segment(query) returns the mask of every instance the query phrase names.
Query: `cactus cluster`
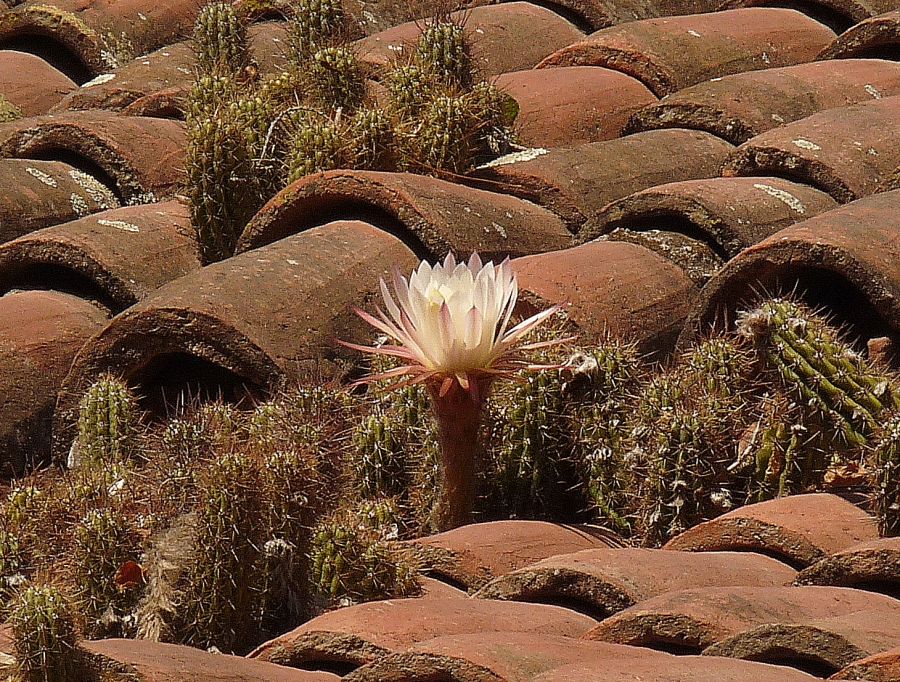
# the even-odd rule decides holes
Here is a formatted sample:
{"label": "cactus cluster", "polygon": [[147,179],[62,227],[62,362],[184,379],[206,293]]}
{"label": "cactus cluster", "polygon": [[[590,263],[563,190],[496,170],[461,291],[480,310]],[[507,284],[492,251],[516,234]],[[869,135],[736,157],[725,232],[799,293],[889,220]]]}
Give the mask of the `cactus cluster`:
{"label": "cactus cluster", "polygon": [[79,405],[77,446],[78,461],[90,466],[106,466],[126,461],[132,455],[140,419],[140,412],[136,398],[130,388],[122,381],[110,375],[99,378],[87,391],[82,398]]}
{"label": "cactus cluster", "polygon": [[470,88],[473,80],[474,68],[469,46],[462,26],[451,21],[437,20],[425,26],[416,44],[413,58],[415,63],[448,85],[463,90]]}
{"label": "cactus cluster", "polygon": [[296,64],[304,64],[317,50],[340,42],[346,27],[346,17],[340,0],[299,0],[292,4],[292,11],[289,21],[290,40]]}
{"label": "cactus cluster", "polygon": [[389,170],[396,166],[394,133],[392,121],[388,112],[380,107],[363,108],[356,112],[349,124],[350,132],[350,138],[353,144],[353,160],[354,166],[360,169]]}
{"label": "cactus cluster", "polygon": [[349,150],[344,128],[341,124],[325,116],[314,113],[306,113],[295,118],[295,132],[291,139],[288,155],[288,183],[310,174],[335,169],[343,166]]}
{"label": "cactus cluster", "polygon": [[13,635],[17,677],[24,682],[83,682],[93,677],[87,672],[86,658],[78,647],[76,620],[74,611],[67,599],[58,589],[48,586],[28,586],[19,593],[11,607],[10,620]]}
{"label": "cactus cluster", "polygon": [[363,69],[359,59],[352,48],[344,46],[323,47],[309,58],[307,73],[309,94],[324,108],[350,112],[358,107],[364,99],[366,85]]}
{"label": "cactus cluster", "polygon": [[217,74],[243,77],[253,65],[253,60],[246,19],[238,14],[231,2],[210,2],[201,8],[195,23],[193,38],[194,51],[200,72],[206,74]]}

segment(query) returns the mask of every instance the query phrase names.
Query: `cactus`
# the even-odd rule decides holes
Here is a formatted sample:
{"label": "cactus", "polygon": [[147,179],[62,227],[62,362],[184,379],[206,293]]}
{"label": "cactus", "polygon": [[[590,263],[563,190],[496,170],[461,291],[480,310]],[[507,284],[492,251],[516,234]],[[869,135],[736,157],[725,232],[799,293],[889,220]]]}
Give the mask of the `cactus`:
{"label": "cactus", "polygon": [[132,455],[140,416],[136,398],[125,383],[110,375],[106,375],[94,382],[82,398],[79,405],[77,447],[78,459],[89,465],[101,466],[124,462]]}
{"label": "cactus", "polygon": [[875,495],[876,499],[876,508],[881,536],[886,537],[900,536],[900,412],[895,412],[882,423],[874,440],[874,458],[877,474]]}
{"label": "cactus", "polygon": [[391,109],[401,120],[413,120],[418,118],[426,105],[431,101],[436,94],[438,89],[433,74],[417,64],[397,65],[388,72],[385,82],[390,100]]}
{"label": "cactus", "polygon": [[348,601],[358,602],[410,595],[418,589],[415,570],[409,559],[386,541],[384,528],[373,529],[372,525],[388,515],[382,510],[364,516],[350,511],[339,511],[320,523],[314,531],[311,552],[311,573],[314,586],[321,595],[332,601]]}
{"label": "cactus", "polygon": [[232,256],[238,238],[246,224],[261,204],[258,188],[254,184],[252,159],[242,123],[225,113],[191,121],[188,126],[188,142],[186,160],[192,224],[196,233],[204,262],[210,263]]}
{"label": "cactus", "polygon": [[354,168],[387,171],[393,170],[396,164],[395,153],[395,144],[392,120],[386,110],[375,108],[358,110],[350,122],[350,136],[353,142],[354,150]]}
{"label": "cactus", "polygon": [[854,445],[864,445],[878,422],[879,415],[885,407],[900,407],[900,394],[887,378],[844,342],[823,318],[799,303],[784,299],[773,299],[742,315],[738,326],[740,333],[749,338],[765,362],[776,371],[784,385],[813,410],[822,415],[840,431],[847,443]]}
{"label": "cactus", "polygon": [[474,86],[466,96],[470,101],[476,117],[480,122],[479,131],[479,155],[489,158],[509,153],[516,141],[512,128],[519,111],[518,103],[511,97],[503,93],[494,85],[481,81]]}
{"label": "cactus", "polygon": [[236,651],[249,645],[258,628],[258,569],[261,544],[259,538],[264,529],[259,528],[260,506],[260,490],[257,467],[247,456],[237,453],[229,453],[214,461],[197,475],[197,532],[196,559],[189,572],[184,603],[189,613],[186,622],[191,624],[187,639],[189,644],[206,647],[216,646],[224,651]]}
{"label": "cactus", "polygon": [[0,529],[0,603],[4,612],[10,599],[27,579],[28,570],[24,548],[18,534],[7,529]]}
{"label": "cactus", "polygon": [[468,44],[462,26],[450,21],[436,21],[425,27],[417,42],[414,55],[414,61],[425,69],[437,75],[439,79],[453,87],[467,89],[472,85],[474,68]]}
{"label": "cactus", "polygon": [[334,110],[352,111],[360,105],[365,95],[365,79],[360,62],[356,54],[351,48],[339,46],[322,48],[313,54],[308,65],[309,94],[327,109]]}
{"label": "cactus", "polygon": [[750,380],[754,367],[754,359],[752,353],[737,339],[720,336],[706,339],[685,354],[682,361],[692,380],[704,392],[727,396],[735,396],[750,389]]}
{"label": "cactus", "polygon": [[406,461],[404,447],[409,438],[409,428],[398,419],[396,414],[380,405],[376,405],[372,412],[362,420],[353,433],[352,442],[353,449],[350,459],[354,479],[363,498],[398,495],[406,489]]}
{"label": "cactus", "polygon": [[77,596],[87,620],[87,635],[93,637],[125,636],[129,633],[123,619],[136,604],[139,591],[135,586],[124,588],[116,584],[115,579],[118,570],[127,562],[139,560],[140,552],[139,542],[135,532],[126,519],[111,508],[92,510],[75,529],[73,554],[74,576],[78,587]]}
{"label": "cactus", "polygon": [[298,65],[302,64],[319,49],[339,40],[346,24],[344,11],[340,0],[299,0],[293,4],[293,12],[289,22],[290,40],[295,60]]}
{"label": "cactus", "polygon": [[10,620],[13,630],[14,648],[18,678],[25,682],[84,682],[92,677],[86,669],[85,658],[77,645],[77,633],[73,611],[65,596],[55,588],[47,586],[28,586],[17,596],[12,606]]}
{"label": "cactus", "polygon": [[245,76],[253,65],[253,60],[246,20],[238,14],[230,2],[213,2],[204,6],[199,12],[194,28],[193,41],[195,54],[201,74],[217,74],[238,77]]}
{"label": "cactus", "polygon": [[472,108],[470,100],[465,97],[445,94],[437,96],[429,102],[422,112],[422,119],[412,133],[412,155],[407,160],[410,165],[423,169],[427,172],[446,171],[453,173],[464,173],[471,167],[477,148],[477,139],[480,122]]}
{"label": "cactus", "polygon": [[0,123],[10,122],[19,119],[23,117],[23,112],[16,106],[10,102],[7,98],[0,94]]}
{"label": "cactus", "polygon": [[338,168],[344,165],[349,152],[343,129],[333,121],[321,116],[307,115],[298,118],[296,122],[296,131],[293,136],[287,162],[289,171],[288,182],[290,183],[310,174]]}

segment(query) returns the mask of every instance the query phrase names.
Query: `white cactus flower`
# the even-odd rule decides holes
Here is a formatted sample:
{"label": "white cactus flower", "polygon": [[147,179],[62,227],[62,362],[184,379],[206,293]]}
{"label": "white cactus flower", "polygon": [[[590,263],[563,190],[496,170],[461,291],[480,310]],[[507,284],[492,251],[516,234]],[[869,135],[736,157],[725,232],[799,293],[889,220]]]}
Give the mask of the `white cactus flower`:
{"label": "white cactus flower", "polygon": [[523,337],[558,310],[558,306],[551,307],[511,327],[510,320],[517,300],[518,290],[516,277],[508,258],[498,265],[483,263],[476,252],[467,262],[458,263],[451,252],[443,262],[432,265],[424,260],[408,279],[395,270],[393,279],[394,291],[393,296],[382,279],[381,289],[387,314],[379,308],[377,317],[357,308],[356,313],[395,342],[375,347],[343,344],[358,350],[397,357],[405,361],[404,365],[379,375],[368,377],[367,381],[409,375],[403,385],[429,380],[440,380],[440,395],[445,395],[456,383],[476,399],[483,380],[521,368],[542,368],[522,361],[517,352],[560,342],[554,341],[524,345],[520,343]]}

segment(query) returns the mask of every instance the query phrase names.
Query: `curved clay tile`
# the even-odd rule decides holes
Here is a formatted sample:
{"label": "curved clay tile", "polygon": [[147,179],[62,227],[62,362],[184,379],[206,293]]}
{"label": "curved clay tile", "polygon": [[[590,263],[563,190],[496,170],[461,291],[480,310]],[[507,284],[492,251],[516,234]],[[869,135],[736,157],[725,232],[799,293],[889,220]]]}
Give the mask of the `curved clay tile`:
{"label": "curved clay tile", "polygon": [[702,523],[674,538],[666,544],[665,549],[693,552],[756,551],[782,558],[793,565],[805,567],[829,555],[878,537],[877,525],[874,519],[857,507],[833,494],[815,493],[776,499],[739,508],[713,520]]}
{"label": "curved clay tile", "polygon": [[28,53],[9,50],[0,50],[0,92],[7,100],[20,109],[24,116],[33,116],[46,113],[65,96],[77,88],[77,84],[64,74],[39,57]]}
{"label": "curved clay tile", "polygon": [[612,139],[620,136],[629,116],[648,104],[657,101],[656,97],[639,81],[619,72],[598,67],[562,67],[554,70],[534,69],[506,73],[496,78],[495,85],[517,101],[519,109],[515,124],[516,142],[529,147],[561,147]]}
{"label": "curved clay tile", "polygon": [[900,9],[894,9],[872,17],[861,19],[859,23],[840,35],[818,58],[823,59],[841,59],[857,57],[871,58],[876,57],[892,58],[900,45]]}
{"label": "curved clay tile", "polygon": [[86,173],[60,161],[39,161],[23,159],[0,159],[0,244],[42,228],[76,219],[86,215],[117,207],[119,203],[117,198],[108,188]]}
{"label": "curved clay tile", "polygon": [[697,294],[697,288],[681,268],[659,255],[639,245],[616,242],[591,242],[573,248],[516,259],[513,264],[518,276],[522,312],[529,313],[552,304],[563,304],[571,322],[595,338],[612,337],[635,343],[641,352],[666,354],[671,350]]}
{"label": "curved clay tile", "polygon": [[568,18],[585,32],[595,31],[609,26],[643,19],[715,11],[720,4],[720,0],[553,0],[539,3]]}
{"label": "curved clay tile", "polygon": [[[849,29],[856,23],[895,7],[894,0],[812,0],[797,7],[801,11],[831,27],[840,35]],[[728,9],[752,7],[781,6],[774,0],[727,0],[721,5],[721,9]]]}
{"label": "curved clay tile", "polygon": [[582,65],[601,66],[621,71],[638,79],[660,97],[711,78],[746,71],[790,65],[813,60],[820,51],[834,39],[834,31],[794,10],[775,8],[753,8],[637,21],[600,30],[579,42],[560,49],[539,64],[539,68]]}
{"label": "curved clay tile", "polygon": [[550,556],[593,548],[619,546],[621,541],[614,534],[596,527],[571,525],[529,520],[503,520],[468,525],[449,531],[407,542],[416,555],[418,562],[426,574],[470,590],[478,589],[492,579]]}
{"label": "curved clay tile", "polygon": [[837,204],[829,195],[810,187],[778,178],[757,177],[753,178],[716,178],[669,183],[638,192],[608,205],[594,216],[579,233],[579,239],[590,240],[617,230],[659,230],[697,236],[714,247],[715,252],[725,259],[733,257],[745,248],[794,223],[835,208]]}
{"label": "curved clay tile", "polygon": [[573,232],[578,232],[586,220],[610,202],[644,189],[668,182],[718,176],[721,165],[734,148],[728,143],[703,131],[673,130],[650,131],[613,140],[550,150],[539,148],[505,156],[477,169],[472,184],[505,192],[537,203],[551,210],[562,218]]}
{"label": "curved clay tile", "polygon": [[450,250],[466,255],[477,250],[483,257],[496,259],[563,248],[571,244],[571,237],[561,221],[550,211],[516,197],[479,190],[427,176],[404,173],[337,170],[306,176],[290,185],[269,201],[249,223],[239,241],[238,252],[254,248],[333,220],[358,218],[369,222],[396,236],[421,257],[442,257]]}
{"label": "curved clay tile", "polygon": [[75,355],[85,342],[108,322],[107,312],[89,301],[61,292],[33,290],[10,293],[0,298],[0,383],[4,396],[0,406],[0,471],[5,478],[13,474],[20,475],[30,468],[47,463],[50,455],[49,428],[57,393]]}
{"label": "curved clay tile", "polygon": [[578,638],[597,624],[593,619],[562,607],[464,598],[434,599],[409,598],[365,603],[328,612],[258,647],[248,656],[285,666],[309,669],[327,669],[335,664],[348,668],[365,665],[389,653],[403,651],[415,644],[439,637],[471,633],[520,632]]}
{"label": "curved clay tile", "polygon": [[462,635],[439,638],[413,646],[408,652],[389,655],[344,677],[347,682],[505,682],[531,682],[537,680],[559,682],[620,682],[631,679],[647,682],[754,682],[761,680],[777,680],[781,682],[811,682],[816,679],[797,671],[738,660],[718,660],[693,656],[677,656],[649,649],[567,638],[519,633],[493,633],[485,635]]}
{"label": "curved clay tile", "polygon": [[631,117],[626,132],[665,128],[687,128],[706,131],[719,136],[734,144],[740,144],[766,131],[825,110],[900,94],[900,63],[886,60],[862,59],[848,59],[808,63],[774,69],[747,72],[710,80],[674,93],[661,102],[643,108]]}
{"label": "curved clay tile", "polygon": [[186,144],[184,125],[176,121],[151,118],[120,116],[103,110],[54,114],[24,119],[0,126],[0,156],[19,158],[73,160],[112,190],[123,203],[147,203],[173,195],[183,181],[183,160]]}
{"label": "curved clay tile", "polygon": [[[549,9],[527,2],[505,2],[500,4],[475,7],[471,9],[452,13],[450,18],[463,23],[473,51],[475,64],[484,78],[490,78],[503,73],[530,68],[552,52],[583,38],[584,34],[573,25]],[[385,65],[416,43],[422,27],[422,21],[411,21],[364,38],[355,43],[356,50],[364,61],[377,66]]]}
{"label": "curved clay tile", "polygon": [[341,678],[331,673],[294,670],[242,657],[204,651],[193,647],[141,640],[121,639],[82,641],[81,646],[102,661],[110,663],[111,668],[120,670],[131,678],[149,682],[181,682],[187,680],[211,682],[338,682]]}
{"label": "curved clay tile", "polygon": [[586,634],[585,638],[657,649],[701,653],[703,649],[728,638],[762,625],[803,623],[813,620],[845,615],[864,610],[881,613],[884,618],[896,618],[900,613],[900,601],[886,596],[840,587],[714,587],[668,592],[643,601],[608,618]]}
{"label": "curved clay tile", "polygon": [[855,661],[834,675],[829,679],[840,680],[868,680],[872,682],[894,682],[900,678],[900,647],[896,647],[877,654]]}
{"label": "curved clay tile", "polygon": [[[142,97],[166,90],[175,90],[183,96],[187,93],[195,80],[196,64],[190,41],[183,41],[156,50],[126,63],[115,69],[100,75],[65,97],[56,107],[57,111],[100,108],[115,110],[123,109]],[[282,22],[266,22],[250,26],[249,34],[255,58],[262,75],[280,71],[286,62],[284,55],[288,42],[286,28]]]}
{"label": "curved clay tile", "polygon": [[411,270],[419,260],[396,238],[369,224],[343,221],[320,227],[192,272],[160,288],[154,294],[121,313],[80,352],[60,394],[54,429],[55,452],[63,458],[71,443],[73,418],[80,395],[101,373],[112,372],[130,380],[146,398],[150,409],[161,408],[162,397],[175,395],[187,385],[223,392],[226,399],[244,397],[246,389],[261,393],[282,379],[296,379],[344,351],[334,342],[336,338],[368,342],[371,337],[367,325],[352,312],[351,306],[367,307],[377,297],[379,276],[387,276],[393,266]]}
{"label": "curved clay tile", "polygon": [[821,307],[863,341],[881,337],[900,338],[900,243],[896,218],[900,200],[900,190],[879,194],[842,206],[786,228],[738,254],[705,286],[687,320],[680,342],[686,344],[713,329],[733,327],[738,311],[750,307],[763,296],[794,292],[815,307]]}
{"label": "curved clay tile", "polygon": [[32,4],[18,4],[9,10],[0,12],[0,49],[31,52],[44,59],[79,85],[118,65],[107,52],[102,36],[74,14],[42,3]]}
{"label": "curved clay tile", "polygon": [[725,163],[722,175],[777,175],[807,183],[826,191],[843,204],[875,192],[879,185],[900,163],[900,145],[895,144],[900,134],[900,95],[827,110],[760,134],[739,147]]}
{"label": "curved clay tile", "polygon": [[815,619],[793,624],[765,624],[718,642],[705,650],[704,655],[730,657],[793,666],[803,670],[813,670],[823,677],[835,673],[855,661],[891,648],[900,639],[900,619],[895,606],[894,612],[874,611],[865,610],[830,618]]}
{"label": "curved clay tile", "polygon": [[560,603],[577,604],[581,612],[592,614],[600,620],[644,600],[669,591],[692,588],[734,586],[763,587],[784,586],[794,579],[797,573],[784,563],[763,555],[750,552],[677,552],[660,549],[617,548],[587,550],[549,558],[496,579],[477,592],[474,597],[544,603]]}
{"label": "curved clay tile", "polygon": [[885,591],[891,594],[897,594],[900,587],[900,537],[876,539],[842,550],[822,559],[799,573],[795,582],[799,585],[827,585],[855,587],[861,590],[871,589],[877,591]]}
{"label": "curved clay tile", "polygon": [[27,286],[54,289],[61,283],[66,290],[80,293],[86,298],[95,298],[117,314],[165,284],[200,267],[200,260],[187,206],[173,201],[114,209],[28,234],[0,246],[0,292]]}

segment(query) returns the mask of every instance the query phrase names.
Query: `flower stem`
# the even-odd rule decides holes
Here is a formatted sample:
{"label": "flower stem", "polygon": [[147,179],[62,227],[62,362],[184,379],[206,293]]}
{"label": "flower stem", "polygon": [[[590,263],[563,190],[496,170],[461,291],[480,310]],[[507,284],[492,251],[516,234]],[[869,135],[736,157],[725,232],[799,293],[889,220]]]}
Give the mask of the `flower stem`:
{"label": "flower stem", "polygon": [[480,446],[479,433],[486,389],[479,392],[477,399],[454,383],[453,388],[444,396],[439,395],[439,386],[430,386],[433,407],[438,424],[442,463],[441,489],[435,511],[435,519],[438,531],[445,531],[470,523],[475,500],[477,467],[480,459]]}

